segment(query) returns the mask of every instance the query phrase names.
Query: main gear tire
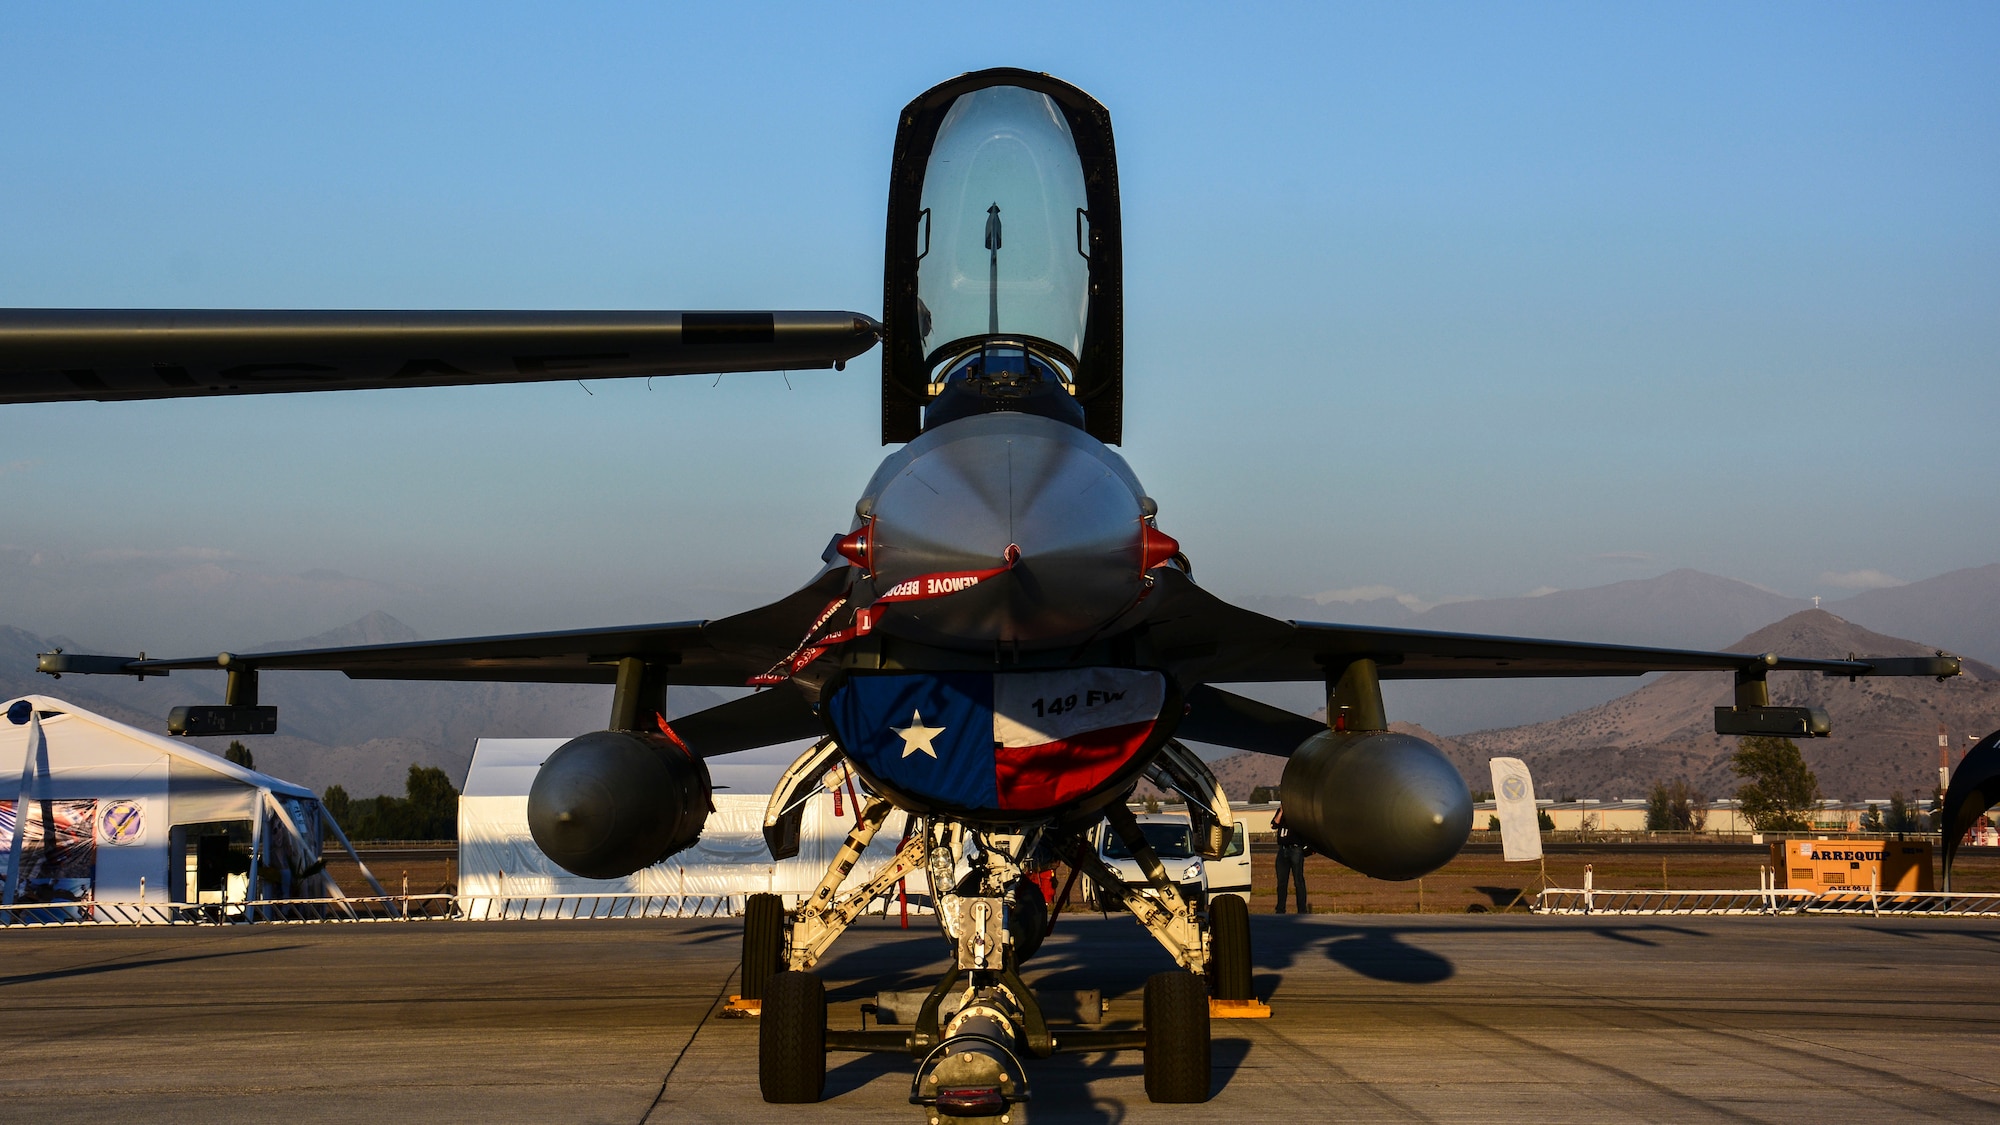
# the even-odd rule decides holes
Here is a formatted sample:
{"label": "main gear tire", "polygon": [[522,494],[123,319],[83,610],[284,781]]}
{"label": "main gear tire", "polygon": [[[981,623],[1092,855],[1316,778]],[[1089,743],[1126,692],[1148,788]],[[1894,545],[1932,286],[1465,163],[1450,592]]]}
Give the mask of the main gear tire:
{"label": "main gear tire", "polygon": [[1149,1100],[1156,1103],[1201,1103],[1210,1097],[1211,1055],[1208,997],[1205,979],[1193,973],[1176,971],[1157,974],[1147,980],[1144,990],[1144,1014],[1146,1043],[1144,1059],[1144,1085]]}
{"label": "main gear tire", "polygon": [[744,1000],[761,1000],[772,976],[782,968],[785,910],[781,895],[762,893],[750,895],[746,903],[739,994]]}
{"label": "main gear tire", "polygon": [[774,974],[768,980],[759,1021],[759,1085],[764,1101],[771,1103],[817,1103],[823,1096],[826,1066],[825,1044],[826,1004],[824,985],[819,978],[809,972],[787,971]]}
{"label": "main gear tire", "polygon": [[1232,894],[1216,896],[1210,906],[1210,985],[1215,998],[1225,1000],[1254,1000],[1252,980],[1252,949],[1247,905],[1242,897]]}

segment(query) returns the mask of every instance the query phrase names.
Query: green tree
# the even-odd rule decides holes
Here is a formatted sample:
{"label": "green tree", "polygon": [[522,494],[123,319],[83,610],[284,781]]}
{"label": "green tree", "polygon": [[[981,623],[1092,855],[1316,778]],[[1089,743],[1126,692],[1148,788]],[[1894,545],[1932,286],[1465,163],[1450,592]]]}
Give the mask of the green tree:
{"label": "green tree", "polygon": [[435,767],[420,767],[412,764],[406,780],[406,805],[411,839],[442,840],[456,838],[457,804],[459,794],[443,770]]}
{"label": "green tree", "polygon": [[[336,784],[328,787],[321,795],[321,805],[333,822],[338,823],[344,832],[351,829],[352,800],[343,786]],[[330,827],[323,832],[326,839],[334,838]]]}
{"label": "green tree", "polygon": [[1705,824],[1707,802],[1705,796],[1694,790],[1685,779],[1676,779],[1673,783],[1654,782],[1648,801],[1647,826],[1648,831],[1700,831]]}
{"label": "green tree", "polygon": [[1732,771],[1747,780],[1737,793],[1743,814],[1759,831],[1807,831],[1822,794],[1815,775],[1806,764],[1796,744],[1785,738],[1755,736],[1743,738],[1730,763]]}
{"label": "green tree", "polygon": [[458,792],[440,768],[411,765],[407,777],[404,797],[381,795],[364,799],[352,799],[341,786],[331,786],[322,797],[322,804],[353,840],[455,840]]}
{"label": "green tree", "polygon": [[238,740],[233,740],[228,744],[224,754],[225,759],[246,769],[255,769],[254,754]]}
{"label": "green tree", "polygon": [[1915,806],[1900,790],[1891,795],[1888,809],[1884,817],[1884,831],[1899,834],[1925,831],[1922,822],[1923,818]]}
{"label": "green tree", "polygon": [[1552,817],[1545,809],[1538,809],[1537,813],[1538,829],[1544,831],[1553,831],[1555,827]]}

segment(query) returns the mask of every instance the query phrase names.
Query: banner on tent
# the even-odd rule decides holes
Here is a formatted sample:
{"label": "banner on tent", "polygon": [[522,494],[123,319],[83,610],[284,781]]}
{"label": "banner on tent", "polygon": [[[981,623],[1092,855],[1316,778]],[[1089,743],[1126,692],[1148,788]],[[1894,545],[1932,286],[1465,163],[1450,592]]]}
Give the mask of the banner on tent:
{"label": "banner on tent", "polygon": [[[22,830],[21,872],[15,901],[22,903],[88,902],[94,897],[97,835],[97,800],[31,800]],[[11,839],[15,825],[16,807],[13,801],[0,802],[0,839]]]}

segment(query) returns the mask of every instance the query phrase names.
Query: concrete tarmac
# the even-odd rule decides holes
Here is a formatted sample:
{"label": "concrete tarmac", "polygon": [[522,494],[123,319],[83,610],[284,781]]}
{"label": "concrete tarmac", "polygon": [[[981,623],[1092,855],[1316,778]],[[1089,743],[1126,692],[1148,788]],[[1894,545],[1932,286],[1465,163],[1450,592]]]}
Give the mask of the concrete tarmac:
{"label": "concrete tarmac", "polygon": [[[1821,918],[1581,918],[1322,915],[1254,918],[1258,991],[1274,1004],[1274,1019],[1215,1023],[1214,1102],[1205,1107],[1148,1104],[1137,1051],[1031,1062],[1034,1122],[1605,1121],[1988,1120],[2000,1115],[2000,925],[1991,921]],[[757,1097],[755,1021],[717,1018],[735,980],[739,924],[714,921],[350,925],[0,931],[0,1121],[373,1122],[919,1122],[906,1098],[912,1063],[900,1055],[830,1055],[827,1101],[817,1106],[767,1106]],[[1137,1019],[1142,981],[1169,962],[1128,919],[1065,918],[1026,976],[1041,989],[1103,988],[1114,1020]],[[906,931],[876,920],[850,930],[824,965],[835,1027],[858,1027],[858,1003],[878,990],[929,987],[945,947],[926,917]]]}

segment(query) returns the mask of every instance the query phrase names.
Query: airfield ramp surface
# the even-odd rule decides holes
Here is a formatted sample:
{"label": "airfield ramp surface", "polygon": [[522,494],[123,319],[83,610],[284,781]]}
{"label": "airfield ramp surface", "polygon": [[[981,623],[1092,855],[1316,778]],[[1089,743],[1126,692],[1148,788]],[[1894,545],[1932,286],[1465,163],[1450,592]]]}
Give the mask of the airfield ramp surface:
{"label": "airfield ramp surface", "polygon": [[[1139,1055],[1065,1056],[1031,1065],[1033,1122],[1600,1121],[1988,1120],[2000,1112],[2000,927],[1991,921],[1816,918],[1601,919],[1510,916],[1327,916],[1256,918],[1258,993],[1273,997],[1274,1019],[1217,1022],[1212,1106],[1152,1106],[1143,1095]],[[734,984],[739,928],[734,921],[404,924],[10,931],[1,933],[0,1121],[363,1122],[918,1122],[906,1098],[911,1063],[895,1055],[832,1054],[824,1105],[767,1107],[757,1098],[755,1021],[716,1018]],[[1114,1020],[1137,1019],[1140,985],[1167,960],[1127,919],[1066,918],[1027,976],[1045,990],[1103,988]],[[849,932],[825,964],[834,1027],[858,1027],[860,1001],[877,990],[927,988],[943,948],[927,920],[907,931],[873,920]]]}

